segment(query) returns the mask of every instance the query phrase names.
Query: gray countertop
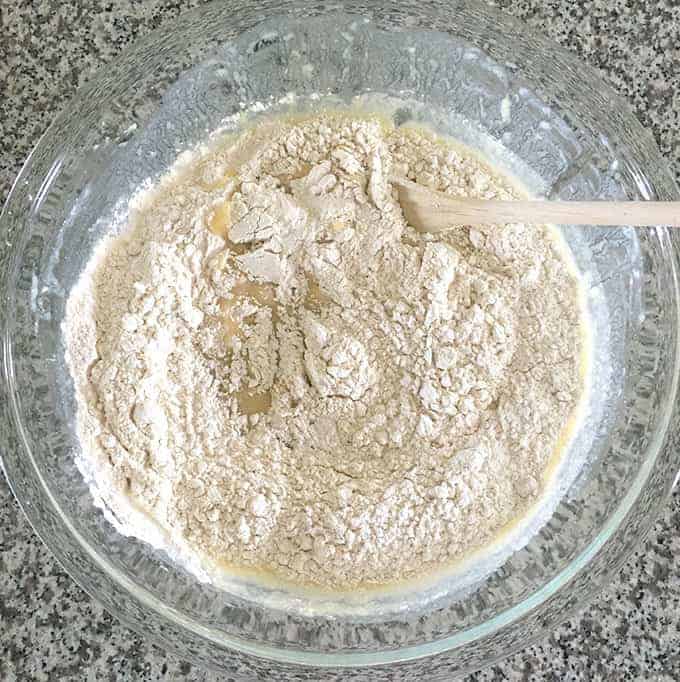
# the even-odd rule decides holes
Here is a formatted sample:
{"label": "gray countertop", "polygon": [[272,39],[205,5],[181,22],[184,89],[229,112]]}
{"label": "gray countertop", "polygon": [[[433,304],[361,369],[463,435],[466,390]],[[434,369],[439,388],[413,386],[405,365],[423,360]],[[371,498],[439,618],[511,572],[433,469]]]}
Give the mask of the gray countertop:
{"label": "gray countertop", "polygon": [[[0,481],[0,680],[211,680],[218,679],[149,644],[123,626],[74,584],[36,537],[13,499],[4,479]],[[674,560],[680,553],[680,493],[676,493],[646,541],[594,603],[564,623],[551,636],[468,680],[680,680],[680,563]],[[187,8],[199,4],[198,0],[0,0],[0,197],[3,201],[24,158],[75,88],[131,41]],[[604,71],[612,85],[631,102],[641,120],[652,129],[663,153],[680,177],[680,2],[673,0],[499,0],[495,3],[536,27]]]}

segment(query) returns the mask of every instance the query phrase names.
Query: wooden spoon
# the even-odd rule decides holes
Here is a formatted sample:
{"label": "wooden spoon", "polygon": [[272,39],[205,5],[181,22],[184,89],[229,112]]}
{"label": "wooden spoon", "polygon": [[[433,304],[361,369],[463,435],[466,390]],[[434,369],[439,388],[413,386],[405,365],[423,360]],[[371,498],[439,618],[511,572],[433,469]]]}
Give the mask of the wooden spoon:
{"label": "wooden spoon", "polygon": [[482,200],[454,197],[430,189],[402,177],[392,177],[391,181],[397,188],[400,203],[406,219],[416,229],[423,232],[437,233],[459,225],[470,225],[507,223],[564,224],[614,226],[653,226],[658,225],[680,227],[680,202],[636,201],[594,201]]}

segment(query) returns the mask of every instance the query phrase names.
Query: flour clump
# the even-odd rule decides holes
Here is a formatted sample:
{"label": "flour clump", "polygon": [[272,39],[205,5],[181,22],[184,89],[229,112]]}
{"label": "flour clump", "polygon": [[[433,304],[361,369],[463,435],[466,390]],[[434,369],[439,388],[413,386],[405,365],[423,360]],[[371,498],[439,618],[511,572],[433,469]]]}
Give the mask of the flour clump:
{"label": "flour clump", "polygon": [[463,227],[438,236],[420,234],[405,222],[389,178],[395,173],[456,196],[510,199],[519,191],[471,152],[448,145],[423,129],[389,127],[377,117],[328,113],[302,119],[267,121],[181,157],[168,174],[132,199],[125,229],[101,243],[69,299],[64,334],[78,402],[78,433],[97,495],[112,510],[125,532],[147,539],[137,520],[140,513],[187,555],[203,564],[261,571],[284,580],[337,589],[407,580],[443,567],[492,541],[505,526],[526,514],[545,489],[545,471],[564,438],[583,391],[581,314],[577,283],[550,227],[518,224]]}

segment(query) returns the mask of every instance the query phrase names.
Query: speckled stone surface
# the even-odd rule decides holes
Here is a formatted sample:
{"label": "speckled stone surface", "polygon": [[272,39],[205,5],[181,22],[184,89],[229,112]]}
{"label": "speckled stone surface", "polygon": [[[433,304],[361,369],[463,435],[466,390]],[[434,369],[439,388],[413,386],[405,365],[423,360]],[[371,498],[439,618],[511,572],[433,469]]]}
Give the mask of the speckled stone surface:
{"label": "speckled stone surface", "polygon": [[[0,484],[0,680],[218,680],[144,641],[114,619],[76,586],[37,539],[2,480]],[[23,160],[55,114],[79,85],[127,44],[187,8],[199,4],[199,0],[0,0],[0,197],[3,201]],[[680,680],[680,537],[680,496],[677,492],[646,542],[627,563],[619,576],[592,606],[567,621],[549,637],[489,669],[470,677],[468,681],[515,680]],[[613,86],[631,102],[641,120],[653,130],[660,147],[680,178],[680,2],[675,0],[498,0],[497,4],[581,55],[585,60],[603,70]]]}

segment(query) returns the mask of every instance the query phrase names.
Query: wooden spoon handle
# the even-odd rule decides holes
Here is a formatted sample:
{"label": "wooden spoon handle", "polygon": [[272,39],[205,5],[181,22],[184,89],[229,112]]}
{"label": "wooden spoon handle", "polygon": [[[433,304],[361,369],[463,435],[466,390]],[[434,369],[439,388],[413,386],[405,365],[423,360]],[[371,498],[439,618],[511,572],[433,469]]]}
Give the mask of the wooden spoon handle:
{"label": "wooden spoon handle", "polygon": [[433,232],[444,230],[455,225],[468,224],[510,223],[514,222],[612,226],[649,226],[656,225],[680,227],[680,202],[634,201],[573,201],[481,200],[452,197],[424,187],[404,178],[393,178],[399,190],[400,202],[407,218],[418,229]]}
{"label": "wooden spoon handle", "polygon": [[454,200],[450,207],[441,207],[452,216],[464,217],[473,223],[486,222],[497,223],[508,222],[541,223],[610,226],[645,226],[660,225],[680,227],[680,202],[633,201],[625,202],[593,201],[500,201]]}

